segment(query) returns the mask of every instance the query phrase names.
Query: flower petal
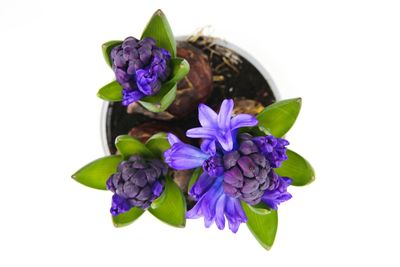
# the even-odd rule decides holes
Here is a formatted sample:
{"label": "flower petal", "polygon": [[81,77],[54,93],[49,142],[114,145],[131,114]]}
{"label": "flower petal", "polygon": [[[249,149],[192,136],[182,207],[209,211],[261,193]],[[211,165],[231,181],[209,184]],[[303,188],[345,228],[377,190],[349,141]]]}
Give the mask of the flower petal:
{"label": "flower petal", "polygon": [[171,146],[175,144],[176,143],[182,143],[182,141],[175,135],[171,133],[168,133],[167,137],[169,142]]}
{"label": "flower petal", "polygon": [[263,196],[262,197],[262,201],[267,205],[273,209],[276,210],[278,209],[278,205],[292,198],[292,195],[288,192],[287,191],[287,187],[291,184],[292,180],[290,178],[284,177],[278,177],[278,183],[279,183],[278,187],[274,190],[266,190]]}
{"label": "flower petal", "polygon": [[214,156],[216,153],[216,144],[215,139],[204,139],[202,142],[200,147],[202,151],[212,156]]}
{"label": "flower petal", "polygon": [[239,114],[232,118],[230,127],[231,127],[232,130],[244,127],[252,127],[257,125],[258,124],[258,120],[253,116],[249,114]]}
{"label": "flower petal", "polygon": [[193,146],[182,143],[175,143],[172,147],[164,152],[165,162],[171,167],[177,170],[185,170],[195,168],[201,166],[205,160],[209,158],[209,155],[205,154],[199,149]]}
{"label": "flower petal", "polygon": [[223,188],[221,183],[222,179],[220,178],[218,179],[217,179],[213,185],[202,198],[202,203],[201,205],[205,221],[205,226],[208,227],[211,225],[215,218],[216,210],[216,205],[218,200],[223,193]]}
{"label": "flower petal", "polygon": [[218,228],[218,229],[223,230],[225,227],[225,218],[224,214],[225,208],[226,198],[225,194],[222,194],[218,200],[216,204],[216,208],[215,221]]}
{"label": "flower petal", "polygon": [[200,176],[196,182],[192,187],[189,193],[190,195],[191,196],[196,200],[200,199],[209,189],[215,181],[215,179],[214,177],[210,177],[206,172],[203,172]]}
{"label": "flower petal", "polygon": [[227,133],[223,134],[218,133],[217,135],[217,139],[223,149],[227,152],[231,151],[233,148],[233,141],[232,134],[229,130]]}
{"label": "flower petal", "polygon": [[220,129],[220,130],[225,131],[230,129],[230,125],[232,114],[234,103],[232,99],[226,99],[222,102],[218,116],[218,125]]}
{"label": "flower petal", "polygon": [[187,136],[193,138],[200,138],[213,139],[215,138],[217,134],[217,130],[212,128],[200,127],[196,127],[198,128],[193,128],[188,130],[186,133]]}
{"label": "flower petal", "polygon": [[225,207],[225,214],[229,224],[229,228],[234,234],[238,231],[240,224],[245,222],[247,221],[247,217],[246,217],[242,207],[241,208],[240,200],[235,198],[227,197]]}
{"label": "flower petal", "polygon": [[210,128],[216,128],[218,127],[217,123],[217,119],[218,117],[216,112],[206,105],[204,104],[200,104],[198,110],[199,114],[198,115],[200,123],[203,127]]}

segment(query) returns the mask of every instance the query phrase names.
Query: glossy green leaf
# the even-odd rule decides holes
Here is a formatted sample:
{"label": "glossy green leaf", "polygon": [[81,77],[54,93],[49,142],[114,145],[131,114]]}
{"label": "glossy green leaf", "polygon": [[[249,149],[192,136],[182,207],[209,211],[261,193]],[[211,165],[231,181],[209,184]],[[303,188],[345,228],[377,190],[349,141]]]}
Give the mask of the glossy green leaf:
{"label": "glossy green leaf", "polygon": [[159,157],[163,158],[163,152],[171,147],[169,141],[168,143],[167,134],[165,133],[160,133],[162,132],[158,133],[149,138],[146,143],[146,147],[157,157]]}
{"label": "glossy green leaf", "polygon": [[106,182],[112,173],[116,173],[118,164],[122,161],[122,157],[118,155],[113,155],[111,156],[107,156],[96,160],[90,163],[83,167],[74,174],[72,176],[73,179],[82,184],[92,188],[106,190]]}
{"label": "glossy green leaf", "polygon": [[121,135],[117,137],[115,141],[115,145],[117,149],[125,159],[128,158],[133,155],[138,155],[151,158],[155,156],[152,153],[143,143],[129,135]]}
{"label": "glossy green leaf", "polygon": [[271,212],[263,215],[255,212],[245,203],[242,203],[242,205],[247,217],[247,225],[252,234],[263,247],[268,250],[271,248],[274,242],[277,230],[278,224],[278,216],[276,210],[271,210]]}
{"label": "glossy green leaf", "polygon": [[136,207],[133,207],[127,212],[120,214],[116,216],[112,216],[112,220],[115,227],[123,227],[128,225],[132,223],[141,216],[144,212],[145,211],[141,209]]}
{"label": "glossy green leaf", "polygon": [[282,163],[281,167],[276,169],[275,170],[278,175],[288,177],[292,179],[292,185],[299,186],[303,186],[309,184],[315,180],[315,173],[310,163],[305,159],[301,156],[295,152],[288,149],[287,152],[288,159]]}
{"label": "glossy green leaf", "polygon": [[170,60],[171,72],[169,83],[170,82],[178,83],[180,81],[189,73],[190,69],[189,63],[184,59],[182,58],[174,58]]}
{"label": "glossy green leaf", "polygon": [[166,198],[166,191],[164,190],[160,196],[151,203],[151,208],[154,209],[158,208],[165,200]]}
{"label": "glossy green leaf", "polygon": [[175,100],[176,94],[177,83],[168,83],[170,82],[163,84],[159,93],[153,96],[148,96],[144,98],[142,98],[139,102],[143,107],[152,112],[162,112],[166,110],[172,103]]}
{"label": "glossy green leaf", "polygon": [[165,198],[161,204],[156,208],[149,207],[148,211],[160,220],[172,226],[179,227],[184,227],[186,222],[186,204],[184,196],[180,189],[170,177],[167,177],[165,187]]}
{"label": "glossy green leaf", "polygon": [[262,202],[258,203],[260,204],[255,205],[251,205],[247,203],[242,203],[248,205],[248,208],[253,211],[253,212],[261,215],[265,215],[271,213],[271,208],[267,206],[267,205]]}
{"label": "glossy green leaf", "polygon": [[112,65],[112,63],[110,55],[113,48],[122,43],[122,41],[118,40],[112,40],[107,42],[102,45],[102,50],[104,58],[107,64],[111,67]]}
{"label": "glossy green leaf", "polygon": [[108,84],[103,87],[98,91],[97,96],[102,99],[108,101],[113,101],[111,102],[117,101],[121,101],[122,99],[122,88],[120,84],[116,81],[114,81]]}
{"label": "glossy green leaf", "polygon": [[300,111],[301,105],[301,98],[295,98],[281,101],[274,103],[266,107],[257,117],[259,122],[258,126],[263,128],[269,132],[273,135],[277,137],[281,137],[288,132],[295,122],[297,118]]}
{"label": "glossy green leaf", "polygon": [[156,45],[163,48],[167,50],[171,53],[172,58],[176,57],[176,42],[170,26],[165,15],[161,10],[157,10],[152,17],[148,23],[142,35],[142,38],[146,37],[150,37],[156,40]]}
{"label": "glossy green leaf", "polygon": [[198,179],[202,173],[202,168],[200,167],[198,168],[196,168],[191,177],[188,184],[188,191],[189,193],[191,189],[194,184]]}

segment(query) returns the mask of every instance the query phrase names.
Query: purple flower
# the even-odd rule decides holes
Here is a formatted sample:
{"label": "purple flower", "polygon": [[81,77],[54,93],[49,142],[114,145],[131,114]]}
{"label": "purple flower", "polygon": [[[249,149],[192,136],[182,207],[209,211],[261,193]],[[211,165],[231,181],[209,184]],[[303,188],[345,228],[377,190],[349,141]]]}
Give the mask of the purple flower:
{"label": "purple flower", "polygon": [[204,104],[199,105],[199,120],[202,127],[191,129],[186,133],[190,137],[204,138],[200,149],[182,142],[175,136],[169,133],[168,139],[172,147],[164,152],[165,162],[174,169],[183,170],[202,167],[203,172],[191,188],[189,193],[197,202],[193,208],[187,212],[187,218],[195,218],[204,217],[206,228],[215,222],[219,229],[225,229],[225,219],[228,219],[229,227],[234,233],[238,230],[240,223],[248,221],[241,205],[241,200],[251,205],[256,205],[262,201],[272,208],[277,210],[277,205],[291,198],[291,195],[286,191],[291,182],[290,178],[283,178],[278,176],[273,169],[276,166],[280,166],[281,162],[286,159],[286,149],[287,141],[273,136],[255,137],[247,133],[237,134],[237,129],[241,127],[255,126],[257,122],[256,118],[243,113],[232,118],[233,100],[226,100],[222,103],[219,115]]}
{"label": "purple flower", "polygon": [[206,227],[209,227],[214,221],[219,229],[224,229],[226,216],[230,228],[234,233],[238,230],[240,223],[245,222],[247,219],[241,206],[239,199],[231,197],[225,194],[222,183],[223,179],[223,162],[221,157],[208,154],[193,146],[185,144],[178,139],[175,135],[169,133],[168,138],[171,145],[170,149],[164,152],[165,162],[171,167],[179,170],[192,169],[198,167],[203,166],[204,171],[188,193],[195,199],[199,201],[196,204],[191,210],[187,212],[187,218],[195,218],[204,217]]}
{"label": "purple flower", "polygon": [[140,69],[136,71],[136,77],[138,88],[144,95],[152,95],[158,93],[161,87],[161,83],[156,72],[153,72],[152,69],[148,68],[149,69]]}
{"label": "purple flower", "polygon": [[287,188],[292,182],[291,178],[277,176],[278,178],[274,189],[267,189],[262,197],[262,201],[270,207],[275,210],[277,210],[279,204],[292,198],[291,194],[287,192]]}
{"label": "purple flower", "polygon": [[114,194],[112,198],[112,205],[110,211],[113,216],[115,216],[121,213],[123,213],[129,211],[132,207],[126,199],[116,194]]}
{"label": "purple flower", "polygon": [[171,167],[177,170],[186,170],[196,168],[202,165],[210,156],[199,149],[193,146],[186,144],[179,140],[176,136],[172,134],[168,134],[168,140],[172,147],[164,152],[164,161]]}
{"label": "purple flower", "polygon": [[232,118],[233,107],[234,103],[232,99],[225,99],[222,103],[218,114],[209,107],[203,104],[199,104],[199,120],[202,127],[194,128],[187,131],[187,136],[194,138],[203,138],[204,140],[202,147],[203,150],[215,153],[216,146],[215,142],[217,141],[225,151],[231,151],[234,147],[236,132],[237,129],[243,127],[249,127],[257,125],[258,121],[254,116],[247,114],[239,114]]}
{"label": "purple flower", "polygon": [[170,53],[165,49],[157,47],[154,39],[150,38],[145,38],[139,41],[133,37],[127,37],[122,44],[117,46],[111,51],[112,67],[115,73],[117,82],[120,83],[123,88],[123,96],[122,105],[128,105],[139,100],[145,96],[157,94],[160,91],[161,83],[166,81],[170,74],[169,61],[171,57]]}
{"label": "purple flower", "polygon": [[286,146],[290,144],[289,143],[288,141],[282,138],[277,138],[271,135],[266,136],[257,137],[253,138],[253,140],[257,145],[261,151],[268,159],[271,165],[271,167],[275,168],[279,168],[281,166],[282,162],[288,159],[287,155],[286,154]]}
{"label": "purple flower", "polygon": [[[223,177],[219,177],[214,180],[212,178],[208,180],[214,181],[207,190],[204,188],[202,189],[203,193],[196,204],[191,210],[187,212],[186,217],[192,219],[204,217],[205,226],[210,227],[215,222],[218,228],[221,230],[225,228],[225,216],[228,221],[229,228],[233,233],[237,233],[240,224],[247,221],[247,218],[244,212],[239,199],[230,197],[224,194],[222,183]],[[207,175],[202,175],[197,183],[193,186],[191,192],[199,188],[199,184],[204,183],[208,183],[201,180],[207,179]]]}
{"label": "purple flower", "polygon": [[111,212],[114,216],[128,211],[133,207],[138,207],[142,209],[148,208],[154,200],[160,196],[164,189],[164,182],[162,178],[167,174],[167,166],[161,162],[163,161],[156,159],[145,159],[139,156],[134,155],[127,160],[121,162],[118,166],[117,172],[111,175],[106,184],[108,190],[114,193],[112,200]]}

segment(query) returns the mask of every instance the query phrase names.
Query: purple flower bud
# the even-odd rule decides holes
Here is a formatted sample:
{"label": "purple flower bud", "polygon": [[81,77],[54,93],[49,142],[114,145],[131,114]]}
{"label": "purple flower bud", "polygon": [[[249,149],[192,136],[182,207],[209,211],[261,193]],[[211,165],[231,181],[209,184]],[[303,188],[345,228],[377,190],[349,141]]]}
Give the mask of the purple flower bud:
{"label": "purple flower bud", "polygon": [[259,170],[258,166],[256,165],[250,157],[246,156],[243,156],[245,157],[241,157],[238,161],[238,164],[243,173],[244,176],[249,177],[251,178],[256,176],[258,174]]}
{"label": "purple flower bud", "polygon": [[287,158],[286,151],[286,147],[290,143],[286,140],[281,138],[277,138],[271,135],[267,136],[257,137],[253,138],[254,143],[258,146],[260,150],[267,158],[272,168],[276,168],[280,167],[283,161],[288,159]]}
{"label": "purple flower bud", "polygon": [[149,69],[139,69],[136,73],[138,88],[143,94],[148,95],[153,95],[159,92],[160,88],[161,88],[161,82],[159,81],[158,76],[154,72]]}
{"label": "purple flower bud", "polygon": [[128,211],[131,209],[131,205],[129,203],[125,198],[121,197],[116,194],[114,194],[112,198],[112,205],[110,211],[113,216],[115,216],[121,213],[123,213]]}
{"label": "purple flower bud", "polygon": [[242,187],[243,185],[243,179],[244,179],[243,175],[241,171],[238,167],[234,167],[224,173],[224,183],[226,183],[238,188]]}
{"label": "purple flower bud", "polygon": [[114,47],[110,54],[112,61],[112,67],[116,76],[116,80],[120,83],[123,88],[123,96],[122,105],[128,105],[139,100],[146,95],[153,95],[158,93],[161,87],[161,82],[166,81],[170,74],[170,70],[168,63],[171,57],[170,53],[164,49],[156,47],[156,43],[154,39],[150,38],[144,38],[143,40],[139,41],[133,37],[127,37],[121,45]]}
{"label": "purple flower bud", "polygon": [[259,204],[264,193],[271,186],[271,180],[275,179],[274,174],[265,155],[259,152],[257,145],[252,140],[252,136],[248,134],[241,134],[239,138],[239,150],[226,153],[223,158],[225,172],[224,173],[223,186],[225,194],[231,197],[240,199],[252,205]]}
{"label": "purple flower bud", "polygon": [[248,140],[241,142],[239,149],[239,150],[243,155],[247,155],[258,152],[258,149],[256,145],[251,140]]}
{"label": "purple flower bud", "polygon": [[225,169],[229,169],[234,166],[235,166],[237,162],[240,157],[240,155],[238,151],[233,151],[228,153],[223,156],[224,163],[224,167]]}
{"label": "purple flower bud", "polygon": [[164,188],[164,184],[162,178],[166,175],[167,167],[158,159],[147,160],[139,156],[132,156],[126,161],[122,161],[117,168],[117,173],[111,175],[107,182],[107,189],[115,193],[113,199],[111,213],[115,215],[128,211],[133,206],[145,209],[150,206],[153,201],[160,196]]}

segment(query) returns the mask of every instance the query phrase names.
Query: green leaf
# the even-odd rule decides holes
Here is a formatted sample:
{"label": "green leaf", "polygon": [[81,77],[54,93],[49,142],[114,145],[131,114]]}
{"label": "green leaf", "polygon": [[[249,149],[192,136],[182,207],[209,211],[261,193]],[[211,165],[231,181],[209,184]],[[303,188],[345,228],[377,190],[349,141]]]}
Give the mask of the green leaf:
{"label": "green leaf", "polygon": [[167,138],[167,134],[161,132],[154,135],[148,139],[145,145],[156,157],[159,157],[163,158],[163,152],[171,147],[170,143],[169,143]]}
{"label": "green leaf", "polygon": [[144,210],[141,209],[136,207],[133,207],[127,212],[120,214],[116,216],[112,216],[112,220],[115,227],[123,227],[128,225],[132,223],[144,213]]}
{"label": "green leaf", "polygon": [[177,185],[173,181],[170,177],[166,177],[165,194],[165,198],[161,204],[156,208],[149,207],[148,211],[160,220],[172,226],[179,227],[184,227],[186,222],[186,204],[185,199],[183,194]]}
{"label": "green leaf", "polygon": [[123,227],[128,225],[135,221],[138,218],[144,213],[144,210],[141,209],[136,207],[133,207],[127,212],[120,214],[116,216],[112,216],[112,220],[115,227]]}
{"label": "green leaf", "polygon": [[153,158],[154,156],[152,153],[143,143],[129,135],[121,135],[117,137],[115,141],[115,145],[117,149],[123,156],[126,159],[133,155],[138,155],[142,156],[146,158]]}
{"label": "green leaf", "polygon": [[112,40],[107,42],[102,45],[102,50],[104,58],[107,64],[111,67],[112,65],[111,57],[110,56],[112,49],[118,45],[122,44],[122,41],[118,40]]}
{"label": "green leaf", "polygon": [[161,10],[157,10],[152,17],[148,23],[142,35],[142,39],[145,37],[150,37],[156,40],[156,45],[163,48],[167,50],[171,53],[172,58],[176,57],[176,42],[169,24],[165,15]]}
{"label": "green leaf", "polygon": [[295,152],[288,149],[287,152],[288,159],[282,163],[281,167],[276,169],[275,170],[278,175],[288,177],[292,179],[292,185],[299,186],[303,186],[309,184],[315,180],[315,173],[310,163],[305,159],[301,156]]}
{"label": "green leaf", "polygon": [[277,230],[278,224],[278,216],[276,210],[271,210],[271,212],[267,214],[262,215],[255,212],[245,203],[242,203],[242,205],[247,217],[247,225],[252,234],[263,247],[268,250],[271,248],[274,242]]}
{"label": "green leaf", "polygon": [[189,193],[191,189],[194,184],[198,179],[202,173],[202,168],[200,167],[198,168],[196,168],[191,177],[188,184],[188,191]]}
{"label": "green leaf", "polygon": [[108,101],[113,101],[111,102],[117,101],[121,101],[122,99],[122,86],[116,81],[114,81],[108,84],[103,87],[98,91],[97,96],[102,99]]}
{"label": "green leaf", "polygon": [[288,132],[295,122],[298,116],[301,106],[301,98],[295,98],[277,102],[270,105],[265,108],[257,117],[259,122],[258,126],[262,127],[273,135],[277,137],[281,137]]}
{"label": "green leaf", "polygon": [[248,208],[254,212],[260,215],[265,215],[271,213],[271,208],[262,202],[261,202],[258,204],[253,206],[247,203],[243,203],[244,206],[244,204],[248,205]]}
{"label": "green leaf", "polygon": [[190,70],[190,68],[189,64],[185,59],[181,58],[174,58],[170,60],[171,73],[169,82],[172,82],[177,83],[181,80],[187,75]]}
{"label": "green leaf", "polygon": [[151,208],[154,209],[158,208],[165,200],[166,196],[166,191],[164,190],[160,196],[151,203]]}
{"label": "green leaf", "polygon": [[169,82],[162,85],[159,93],[153,96],[148,96],[144,98],[142,98],[139,102],[143,107],[152,112],[162,112],[166,110],[172,103],[175,100],[176,94],[177,83],[169,83]]}
{"label": "green leaf", "polygon": [[122,157],[118,155],[114,155],[110,156],[107,156],[96,160],[90,163],[83,167],[74,174],[72,176],[73,179],[82,184],[92,188],[106,190],[106,182],[111,175],[117,171],[117,167],[122,160]]}

